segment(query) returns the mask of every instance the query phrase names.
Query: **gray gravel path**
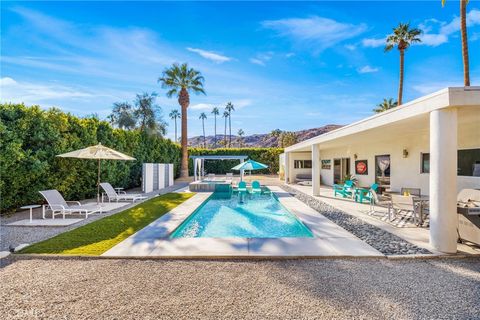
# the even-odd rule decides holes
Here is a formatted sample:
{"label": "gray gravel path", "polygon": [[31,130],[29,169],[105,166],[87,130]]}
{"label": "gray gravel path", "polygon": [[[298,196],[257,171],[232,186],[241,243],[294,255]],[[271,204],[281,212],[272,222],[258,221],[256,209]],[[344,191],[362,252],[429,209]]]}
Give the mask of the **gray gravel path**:
{"label": "gray gravel path", "polygon": [[[70,226],[48,227],[36,226],[38,227],[18,226],[9,226],[6,224],[16,221],[29,218],[29,212],[27,211],[18,212],[9,216],[0,216],[0,251],[7,251],[10,245],[11,246],[15,247],[21,244],[26,243],[30,244],[44,240],[66,231],[71,230],[100,219],[107,216],[112,215],[138,204],[138,203],[128,205],[119,209],[100,214],[93,214],[86,219]],[[179,182],[172,186],[156,192],[149,194],[151,196],[158,194],[164,194],[184,187],[188,185],[188,182]],[[41,209],[37,209],[34,219],[38,219],[41,218]],[[84,219],[84,215],[70,215],[67,217],[76,218],[80,218]],[[137,191],[137,193],[142,192],[139,190],[134,190],[127,190],[131,192]],[[90,199],[90,201],[94,201],[94,199]]]}
{"label": "gray gravel path", "polygon": [[419,247],[399,237],[349,214],[313,197],[288,186],[282,185],[283,189],[291,194],[332,221],[361,239],[379,251],[386,255],[399,255],[422,254],[430,254],[431,252],[424,248]]}
{"label": "gray gravel path", "polygon": [[49,259],[13,257],[8,259],[9,264],[0,269],[0,313],[3,319],[33,319],[37,318],[60,319],[480,319],[480,259],[446,260],[389,260],[385,259],[238,261],[163,260]]}

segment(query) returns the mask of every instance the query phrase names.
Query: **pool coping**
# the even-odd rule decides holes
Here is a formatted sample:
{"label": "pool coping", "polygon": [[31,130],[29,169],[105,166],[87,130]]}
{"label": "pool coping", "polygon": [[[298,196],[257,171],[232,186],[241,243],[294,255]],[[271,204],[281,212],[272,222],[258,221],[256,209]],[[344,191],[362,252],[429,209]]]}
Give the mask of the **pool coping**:
{"label": "pool coping", "polygon": [[170,239],[169,235],[187,218],[211,196],[211,192],[198,193],[147,226],[101,255],[105,257],[191,257],[290,257],[384,257],[384,255],[354,235],[337,225],[279,187],[275,186],[267,186],[275,194],[281,204],[299,219],[314,234],[314,238],[174,238]]}

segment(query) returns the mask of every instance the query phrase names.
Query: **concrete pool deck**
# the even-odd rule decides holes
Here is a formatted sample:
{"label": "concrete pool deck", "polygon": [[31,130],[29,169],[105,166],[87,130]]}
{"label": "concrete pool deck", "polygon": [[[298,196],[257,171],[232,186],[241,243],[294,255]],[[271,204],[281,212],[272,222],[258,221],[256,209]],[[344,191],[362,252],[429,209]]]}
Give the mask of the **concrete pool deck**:
{"label": "concrete pool deck", "polygon": [[368,256],[380,258],[383,254],[341,227],[337,225],[277,186],[269,186],[270,190],[277,196],[281,204],[298,217],[314,234],[315,238],[178,238],[170,239],[169,235],[212,194],[210,193],[198,193],[190,199],[186,201],[149,225],[107,251],[101,256],[116,257],[232,257],[363,257]]}

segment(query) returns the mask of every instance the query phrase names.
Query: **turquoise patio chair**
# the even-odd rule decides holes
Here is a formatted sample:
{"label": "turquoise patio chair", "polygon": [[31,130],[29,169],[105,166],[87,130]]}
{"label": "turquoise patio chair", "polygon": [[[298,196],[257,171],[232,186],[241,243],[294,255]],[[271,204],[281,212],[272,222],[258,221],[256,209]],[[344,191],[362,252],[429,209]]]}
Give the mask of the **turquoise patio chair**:
{"label": "turquoise patio chair", "polygon": [[252,193],[261,193],[262,191],[261,185],[259,181],[253,181],[251,185],[252,187]]}
{"label": "turquoise patio chair", "polygon": [[334,196],[338,196],[336,195],[339,194],[343,196],[344,198],[353,196],[354,188],[354,183],[352,180],[348,180],[342,185],[335,184],[333,185],[334,191]]}
{"label": "turquoise patio chair", "polygon": [[245,181],[240,181],[237,188],[238,192],[247,192],[247,185]]}
{"label": "turquoise patio chair", "polygon": [[363,203],[364,200],[368,200],[366,201],[371,204],[374,200],[374,196],[372,192],[372,191],[376,192],[378,188],[378,184],[376,183],[375,183],[369,188],[371,189],[356,189],[355,197],[355,201],[362,203]]}

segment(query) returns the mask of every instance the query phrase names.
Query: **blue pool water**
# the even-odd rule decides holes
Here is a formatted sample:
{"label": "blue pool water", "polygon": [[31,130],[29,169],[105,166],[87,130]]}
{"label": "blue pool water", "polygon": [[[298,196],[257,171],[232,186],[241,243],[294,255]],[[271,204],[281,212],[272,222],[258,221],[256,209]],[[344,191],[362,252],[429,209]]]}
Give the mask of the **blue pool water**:
{"label": "blue pool water", "polygon": [[210,198],[191,215],[172,233],[171,238],[194,237],[217,238],[268,238],[299,237],[312,238],[313,234],[296,216],[283,207],[273,194],[268,193],[264,194],[242,195],[245,201],[239,201],[240,195],[227,193],[214,193]]}

